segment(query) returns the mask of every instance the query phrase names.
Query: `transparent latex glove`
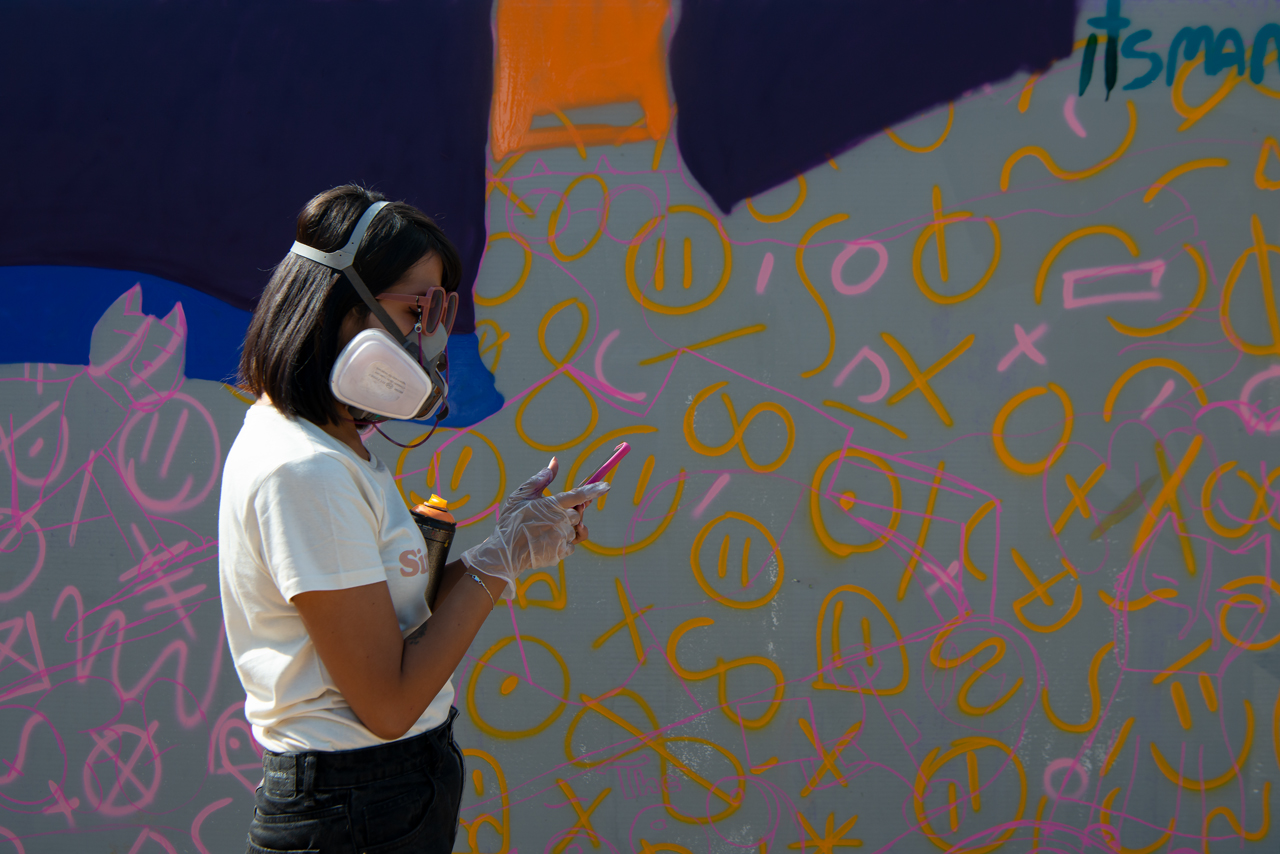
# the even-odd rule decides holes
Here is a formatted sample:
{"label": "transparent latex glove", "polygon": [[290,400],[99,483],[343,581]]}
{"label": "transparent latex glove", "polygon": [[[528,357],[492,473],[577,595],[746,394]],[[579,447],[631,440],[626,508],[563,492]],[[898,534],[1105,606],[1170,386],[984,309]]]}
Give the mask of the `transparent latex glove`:
{"label": "transparent latex glove", "polygon": [[504,499],[499,508],[498,516],[499,520],[509,512],[513,510],[520,504],[531,499],[539,497],[555,478],[558,472],[558,461],[557,457],[552,457],[548,465],[527,480],[508,496]]}
{"label": "transparent latex glove", "polygon": [[469,569],[503,579],[508,583],[502,597],[514,600],[516,580],[525,571],[553,565],[573,553],[578,527],[582,522],[581,511],[576,508],[607,492],[609,483],[588,484],[553,496],[542,496],[542,491],[555,477],[557,466],[554,458],[548,466],[528,480],[503,501],[494,533],[487,540],[463,553],[461,559]]}

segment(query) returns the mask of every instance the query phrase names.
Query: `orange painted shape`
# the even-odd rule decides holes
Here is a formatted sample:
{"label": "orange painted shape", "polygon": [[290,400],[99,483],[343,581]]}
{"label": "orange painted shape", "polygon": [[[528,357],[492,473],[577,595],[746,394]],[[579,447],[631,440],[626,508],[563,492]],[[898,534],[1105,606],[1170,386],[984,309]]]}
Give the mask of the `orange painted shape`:
{"label": "orange painted shape", "polygon": [[[1278,319],[1271,270],[1270,253],[1280,253],[1280,247],[1267,243],[1260,220],[1255,213],[1251,218],[1251,229],[1254,245],[1242,252],[1230,270],[1224,283],[1219,309],[1219,317],[1222,328],[1227,338],[1232,344],[1246,354],[1264,356],[1280,354],[1280,319]],[[1257,344],[1246,341],[1236,332],[1230,319],[1231,302],[1235,287],[1249,257],[1256,259],[1261,284],[1265,315],[1272,335],[1270,344]]]}
{"label": "orange painted shape", "polygon": [[1189,730],[1192,726],[1192,721],[1186,699],[1184,690],[1180,682],[1175,681],[1170,684],[1170,694],[1181,725],[1184,730]]}
{"label": "orange painted shape", "polygon": [[1231,767],[1221,775],[1211,778],[1198,778],[1184,775],[1171,765],[1160,750],[1154,740],[1148,742],[1151,754],[1158,768],[1167,779],[1185,789],[1203,792],[1225,785],[1237,776],[1243,768],[1248,767],[1248,757],[1253,744],[1255,723],[1252,705],[1247,699],[1242,701],[1244,707],[1246,723],[1244,740],[1238,753],[1232,751],[1228,743],[1226,753],[1232,761]]}
{"label": "orange painted shape", "polygon": [[1273,712],[1273,727],[1272,731],[1273,739],[1273,745],[1277,766],[1280,766],[1280,692],[1277,692],[1277,696]]}
{"label": "orange painted shape", "polygon": [[1021,113],[1025,113],[1030,105],[1035,85],[1041,74],[1032,74],[1025,83],[1021,91],[1018,103],[1018,108]]}
{"label": "orange painted shape", "polygon": [[1053,529],[1055,535],[1059,534],[1073,513],[1078,510],[1084,520],[1090,518],[1091,513],[1087,499],[1089,493],[1107,469],[1107,464],[1099,464],[1086,479],[1083,485],[1077,484],[1071,474],[1066,474],[1064,479],[1067,487],[1072,496],[1072,500],[1066,506],[1055,523]]}
{"label": "orange painted shape", "polygon": [[1168,842],[1172,836],[1177,822],[1177,817],[1171,820],[1162,836],[1149,845],[1138,847],[1129,847],[1120,843],[1120,831],[1112,827],[1110,818],[1112,805],[1115,798],[1120,792],[1120,787],[1115,787],[1103,800],[1100,813],[1099,831],[1103,833],[1109,849],[1117,854],[1153,854]]}
{"label": "orange painted shape", "polygon": [[1126,741],[1129,731],[1133,724],[1135,719],[1130,716],[1122,726],[1108,752],[1101,772],[1102,776],[1107,775],[1112,765]]}
{"label": "orange painted shape", "polygon": [[945,461],[940,460],[921,521],[921,526],[915,549],[912,551],[910,559],[901,577],[898,592],[898,601],[904,599],[915,569],[921,558],[921,554],[925,552],[925,545],[933,515],[934,508],[939,488],[941,484],[945,467]]}
{"label": "orange painted shape", "polygon": [[1267,156],[1269,152],[1280,160],[1280,146],[1275,137],[1267,137],[1262,145],[1255,173],[1255,184],[1259,189],[1272,190],[1280,189],[1280,179],[1273,180],[1266,178],[1265,169],[1267,161]]}
{"label": "orange painted shape", "polygon": [[1271,781],[1264,781],[1261,800],[1262,806],[1262,814],[1259,828],[1255,831],[1247,831],[1228,806],[1220,806],[1210,811],[1204,818],[1202,829],[1202,849],[1206,854],[1210,853],[1209,840],[1209,828],[1212,821],[1215,817],[1221,815],[1226,819],[1239,838],[1250,841],[1259,841],[1267,836],[1270,826],[1270,793]]}
{"label": "orange painted shape", "polygon": [[1152,680],[1152,684],[1159,684],[1167,679],[1174,673],[1193,661],[1206,652],[1212,647],[1212,638],[1207,638],[1188,653],[1160,672]]}
{"label": "orange painted shape", "polygon": [[[626,2],[599,0],[499,0],[495,17],[495,81],[491,112],[491,152],[498,161],[510,152],[571,145],[582,146],[664,139],[670,127],[672,108],[669,100],[663,27],[670,14],[669,0],[630,0]],[[567,110],[637,101],[644,113],[644,127],[572,124],[532,129],[534,115],[563,115]]]}
{"label": "orange painted shape", "polygon": [[1198,677],[1199,686],[1206,706],[1209,712],[1216,712],[1218,708],[1218,697],[1211,678],[1207,673],[1201,672]]}
{"label": "orange painted shape", "polygon": [[1204,52],[1180,68],[1170,91],[1172,106],[1177,113],[1186,119],[1176,130],[1183,131],[1189,128],[1214,109],[1244,78],[1239,76],[1234,66],[1230,69],[1216,91],[1200,105],[1192,106],[1185,101],[1183,92],[1187,78],[1193,69],[1204,62]]}

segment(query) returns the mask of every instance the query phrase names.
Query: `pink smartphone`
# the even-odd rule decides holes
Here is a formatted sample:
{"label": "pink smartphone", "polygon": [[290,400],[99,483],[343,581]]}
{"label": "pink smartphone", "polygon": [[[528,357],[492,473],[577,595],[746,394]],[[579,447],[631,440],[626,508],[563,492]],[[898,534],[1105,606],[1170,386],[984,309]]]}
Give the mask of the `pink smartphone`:
{"label": "pink smartphone", "polygon": [[582,482],[582,485],[599,482],[609,474],[631,450],[629,443],[623,442],[616,447],[613,455],[599,468],[588,478]]}

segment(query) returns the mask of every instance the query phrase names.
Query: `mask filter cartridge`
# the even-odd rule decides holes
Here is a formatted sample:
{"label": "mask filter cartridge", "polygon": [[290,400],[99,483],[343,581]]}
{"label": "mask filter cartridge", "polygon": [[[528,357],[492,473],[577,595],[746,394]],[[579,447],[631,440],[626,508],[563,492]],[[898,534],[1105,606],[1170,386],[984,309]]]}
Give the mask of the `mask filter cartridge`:
{"label": "mask filter cartridge", "polygon": [[335,363],[330,378],[331,391],[339,401],[367,412],[398,420],[409,420],[418,417],[434,388],[430,378],[407,351],[382,329],[365,329],[358,333],[344,349]]}

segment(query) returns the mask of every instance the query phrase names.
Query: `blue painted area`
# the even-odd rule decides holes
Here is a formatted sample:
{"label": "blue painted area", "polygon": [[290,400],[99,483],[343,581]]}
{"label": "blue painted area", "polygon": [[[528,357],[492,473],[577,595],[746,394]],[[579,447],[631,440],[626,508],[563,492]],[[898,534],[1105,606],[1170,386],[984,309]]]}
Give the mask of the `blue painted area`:
{"label": "blue painted area", "polygon": [[142,288],[142,312],[162,318],[169,314],[175,303],[181,301],[189,332],[185,361],[186,377],[230,382],[236,375],[240,349],[251,314],[190,287],[144,273],[83,267],[49,266],[0,267],[0,293],[5,295],[0,307],[0,363],[37,362],[88,365],[93,328],[104,312],[124,293],[139,283]]}
{"label": "blue painted area", "polygon": [[470,426],[499,411],[504,403],[504,398],[496,389],[493,376],[482,362],[479,350],[479,339],[475,333],[451,334],[448,347],[450,395],[448,399],[450,415],[440,423],[444,426],[460,428]]}
{"label": "blue painted area", "polygon": [[1125,38],[1121,50],[1121,54],[1124,58],[1141,60],[1145,59],[1149,64],[1147,71],[1122,87],[1125,90],[1141,89],[1150,84],[1160,76],[1164,63],[1162,57],[1156,52],[1138,50],[1138,46],[1147,41],[1152,36],[1152,30],[1144,28],[1136,31]]}
{"label": "blue painted area", "polygon": [[[0,364],[33,362],[88,365],[93,328],[106,310],[124,293],[138,284],[142,289],[142,312],[162,318],[169,314],[177,302],[181,302],[188,327],[184,374],[189,378],[234,382],[241,347],[251,314],[192,288],[144,273],[81,267],[47,266],[15,266],[0,269]],[[497,412],[505,402],[480,357],[478,337],[472,332],[450,336],[450,415],[442,424],[464,428]]]}

